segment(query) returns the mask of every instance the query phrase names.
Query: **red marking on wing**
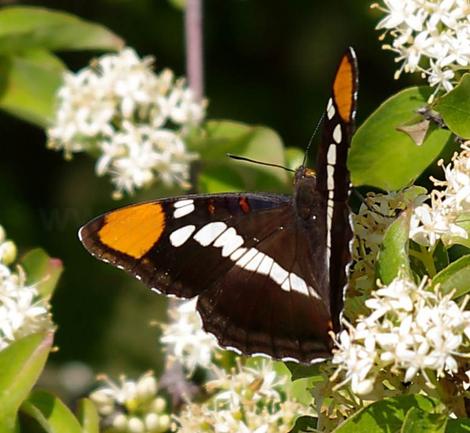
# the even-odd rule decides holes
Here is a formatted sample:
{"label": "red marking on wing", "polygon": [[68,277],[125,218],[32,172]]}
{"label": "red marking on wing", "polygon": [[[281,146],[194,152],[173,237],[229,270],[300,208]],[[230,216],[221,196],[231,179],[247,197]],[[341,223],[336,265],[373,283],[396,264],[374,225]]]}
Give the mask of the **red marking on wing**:
{"label": "red marking on wing", "polygon": [[240,197],[239,200],[239,205],[244,214],[248,214],[251,210],[250,206],[246,197]]}

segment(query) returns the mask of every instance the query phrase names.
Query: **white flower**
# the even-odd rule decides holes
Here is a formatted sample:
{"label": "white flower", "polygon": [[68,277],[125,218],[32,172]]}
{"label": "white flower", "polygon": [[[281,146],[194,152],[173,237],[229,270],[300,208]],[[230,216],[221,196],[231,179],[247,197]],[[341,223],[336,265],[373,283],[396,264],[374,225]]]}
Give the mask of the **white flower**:
{"label": "white flower", "polygon": [[387,44],[382,47],[397,53],[396,61],[402,63],[396,74],[397,78],[403,71],[412,73],[418,70],[427,78],[430,85],[436,88],[433,98],[439,90],[450,91],[461,76],[460,70],[470,64],[470,22],[468,18],[470,11],[470,6],[466,0],[383,0],[383,7],[377,4],[371,5],[386,13],[376,28],[386,30],[381,39],[387,34],[392,35],[393,41],[391,45]]}
{"label": "white flower", "polygon": [[4,349],[16,340],[36,332],[51,329],[52,325],[49,312],[50,306],[48,302],[39,295],[35,287],[26,285],[24,272],[19,267],[15,273],[6,265],[12,262],[16,253],[16,247],[13,242],[5,239],[5,234],[3,229],[0,225],[0,350]]}
{"label": "white flower", "polygon": [[163,331],[161,342],[165,345],[167,353],[171,356],[176,358],[191,374],[196,367],[208,368],[211,364],[213,353],[218,348],[216,340],[214,336],[205,332],[202,328],[202,322],[200,317],[196,310],[196,306],[197,298],[187,301],[183,301],[177,304],[175,303],[169,311],[170,323],[162,325]]}
{"label": "white flower", "polygon": [[398,277],[388,285],[376,291],[366,303],[371,312],[369,316],[360,318],[355,327],[348,325],[348,329],[342,332],[339,336],[334,354],[333,363],[338,364],[337,374],[344,372],[345,379],[340,385],[350,382],[352,391],[358,394],[366,394],[372,391],[378,372],[388,369],[393,373],[401,372],[404,382],[411,382],[420,371],[432,388],[433,384],[427,379],[426,370],[435,370],[437,377],[458,372],[456,356],[468,356],[467,349],[469,341],[470,311],[464,311],[465,300],[461,307],[452,300],[453,293],[442,295],[437,289],[430,291],[426,286],[425,280],[418,286],[408,279]]}
{"label": "white flower", "polygon": [[184,79],[175,80],[172,72],[167,69],[156,75],[152,69],[153,58],[140,59],[132,49],[128,48],[117,54],[107,54],[92,62],[90,66],[76,73],[66,73],[64,83],[57,95],[58,105],[54,121],[48,131],[48,144],[52,149],[63,150],[67,158],[79,151],[93,151],[99,154],[95,170],[98,175],[109,174],[115,187],[115,194],[118,198],[123,193],[131,193],[158,180],[169,186],[178,185],[183,188],[189,187],[189,165],[198,155],[187,151],[184,139],[191,126],[199,124],[205,116],[205,101],[200,102],[195,99],[191,90],[186,87]]}
{"label": "white flower", "polygon": [[209,431],[221,433],[286,433],[291,430],[294,419],[298,416],[308,412],[308,408],[294,400],[289,391],[287,376],[276,373],[272,361],[263,360],[255,367],[238,366],[236,371],[230,374],[214,367],[214,372],[217,378],[206,385],[208,391],[213,397],[201,404],[189,403],[182,411],[177,418],[178,426],[177,433],[190,433],[204,431]]}
{"label": "white flower", "polygon": [[90,394],[90,398],[95,404],[104,423],[123,433],[162,433],[168,431],[170,424],[170,419],[166,411],[166,401],[157,395],[158,388],[156,380],[152,372],[148,372],[135,381],[127,379],[124,375],[120,377],[119,383],[114,382],[104,375],[98,377],[105,384]]}
{"label": "white flower", "polygon": [[432,178],[435,187],[430,196],[430,204],[424,203],[416,207],[412,215],[410,226],[410,238],[421,245],[433,247],[440,238],[447,246],[459,240],[457,238],[468,239],[468,234],[464,228],[458,225],[459,218],[470,210],[470,142],[464,142],[461,153],[455,153],[452,159],[452,163],[446,166],[440,160],[439,165],[443,167],[445,177],[443,181]]}

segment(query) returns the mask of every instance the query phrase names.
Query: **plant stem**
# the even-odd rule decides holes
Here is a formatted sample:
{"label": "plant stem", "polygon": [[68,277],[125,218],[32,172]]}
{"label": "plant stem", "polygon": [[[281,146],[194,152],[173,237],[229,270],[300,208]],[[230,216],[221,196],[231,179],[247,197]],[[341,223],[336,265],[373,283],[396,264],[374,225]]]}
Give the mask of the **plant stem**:
{"label": "plant stem", "polygon": [[185,25],[186,47],[186,68],[189,85],[197,99],[201,100],[204,94],[203,81],[204,81],[203,72],[203,59],[202,32],[203,34],[202,0],[187,0],[185,12]]}

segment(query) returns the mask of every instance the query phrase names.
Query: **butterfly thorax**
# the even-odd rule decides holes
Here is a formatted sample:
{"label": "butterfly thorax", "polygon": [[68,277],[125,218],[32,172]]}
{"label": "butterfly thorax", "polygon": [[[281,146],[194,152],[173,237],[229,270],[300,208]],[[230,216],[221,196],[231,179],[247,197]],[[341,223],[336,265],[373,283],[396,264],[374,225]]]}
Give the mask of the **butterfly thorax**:
{"label": "butterfly thorax", "polygon": [[302,219],[308,221],[314,220],[318,217],[317,212],[320,196],[316,188],[316,179],[315,172],[311,169],[301,166],[296,170],[295,177],[295,190],[294,199],[297,215]]}

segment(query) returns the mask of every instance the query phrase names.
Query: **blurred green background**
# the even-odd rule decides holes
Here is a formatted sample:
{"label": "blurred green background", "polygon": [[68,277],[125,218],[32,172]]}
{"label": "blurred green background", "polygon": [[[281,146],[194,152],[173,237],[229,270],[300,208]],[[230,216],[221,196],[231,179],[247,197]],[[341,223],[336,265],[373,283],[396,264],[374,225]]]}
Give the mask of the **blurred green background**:
{"label": "blurred green background", "polygon": [[[154,295],[123,272],[97,261],[85,252],[77,238],[77,229],[92,217],[128,202],[157,196],[151,191],[117,202],[111,199],[112,186],[107,178],[97,178],[94,173],[94,161],[87,155],[77,155],[72,162],[64,161],[62,154],[45,149],[45,132],[0,112],[0,127],[3,153],[0,159],[0,223],[23,252],[35,246],[42,246],[51,255],[63,259],[65,271],[53,300],[54,319],[58,326],[56,341],[59,350],[51,356],[48,369],[53,374],[65,363],[79,361],[88,364],[94,373],[103,372],[114,374],[122,371],[132,376],[150,368],[160,371],[162,360],[156,328],[148,326],[151,320],[165,321],[166,299]],[[370,3],[366,0],[317,2],[313,1],[207,0],[204,5],[205,25],[205,56],[206,94],[209,100],[208,118],[224,118],[266,125],[276,130],[287,145],[304,148],[325,106],[332,75],[341,54],[348,45],[354,45],[359,58],[360,84],[358,124],[383,100],[411,82],[406,76],[399,83],[393,80],[395,65],[391,54],[383,51],[374,27],[380,18],[379,11],[369,9]],[[120,36],[141,55],[154,55],[157,60],[157,68],[170,67],[179,75],[185,74],[183,22],[182,12],[166,0],[66,0],[28,2],[0,1],[1,5],[34,5],[63,10],[105,25]],[[62,58],[73,70],[86,66],[91,53],[63,53]]]}

